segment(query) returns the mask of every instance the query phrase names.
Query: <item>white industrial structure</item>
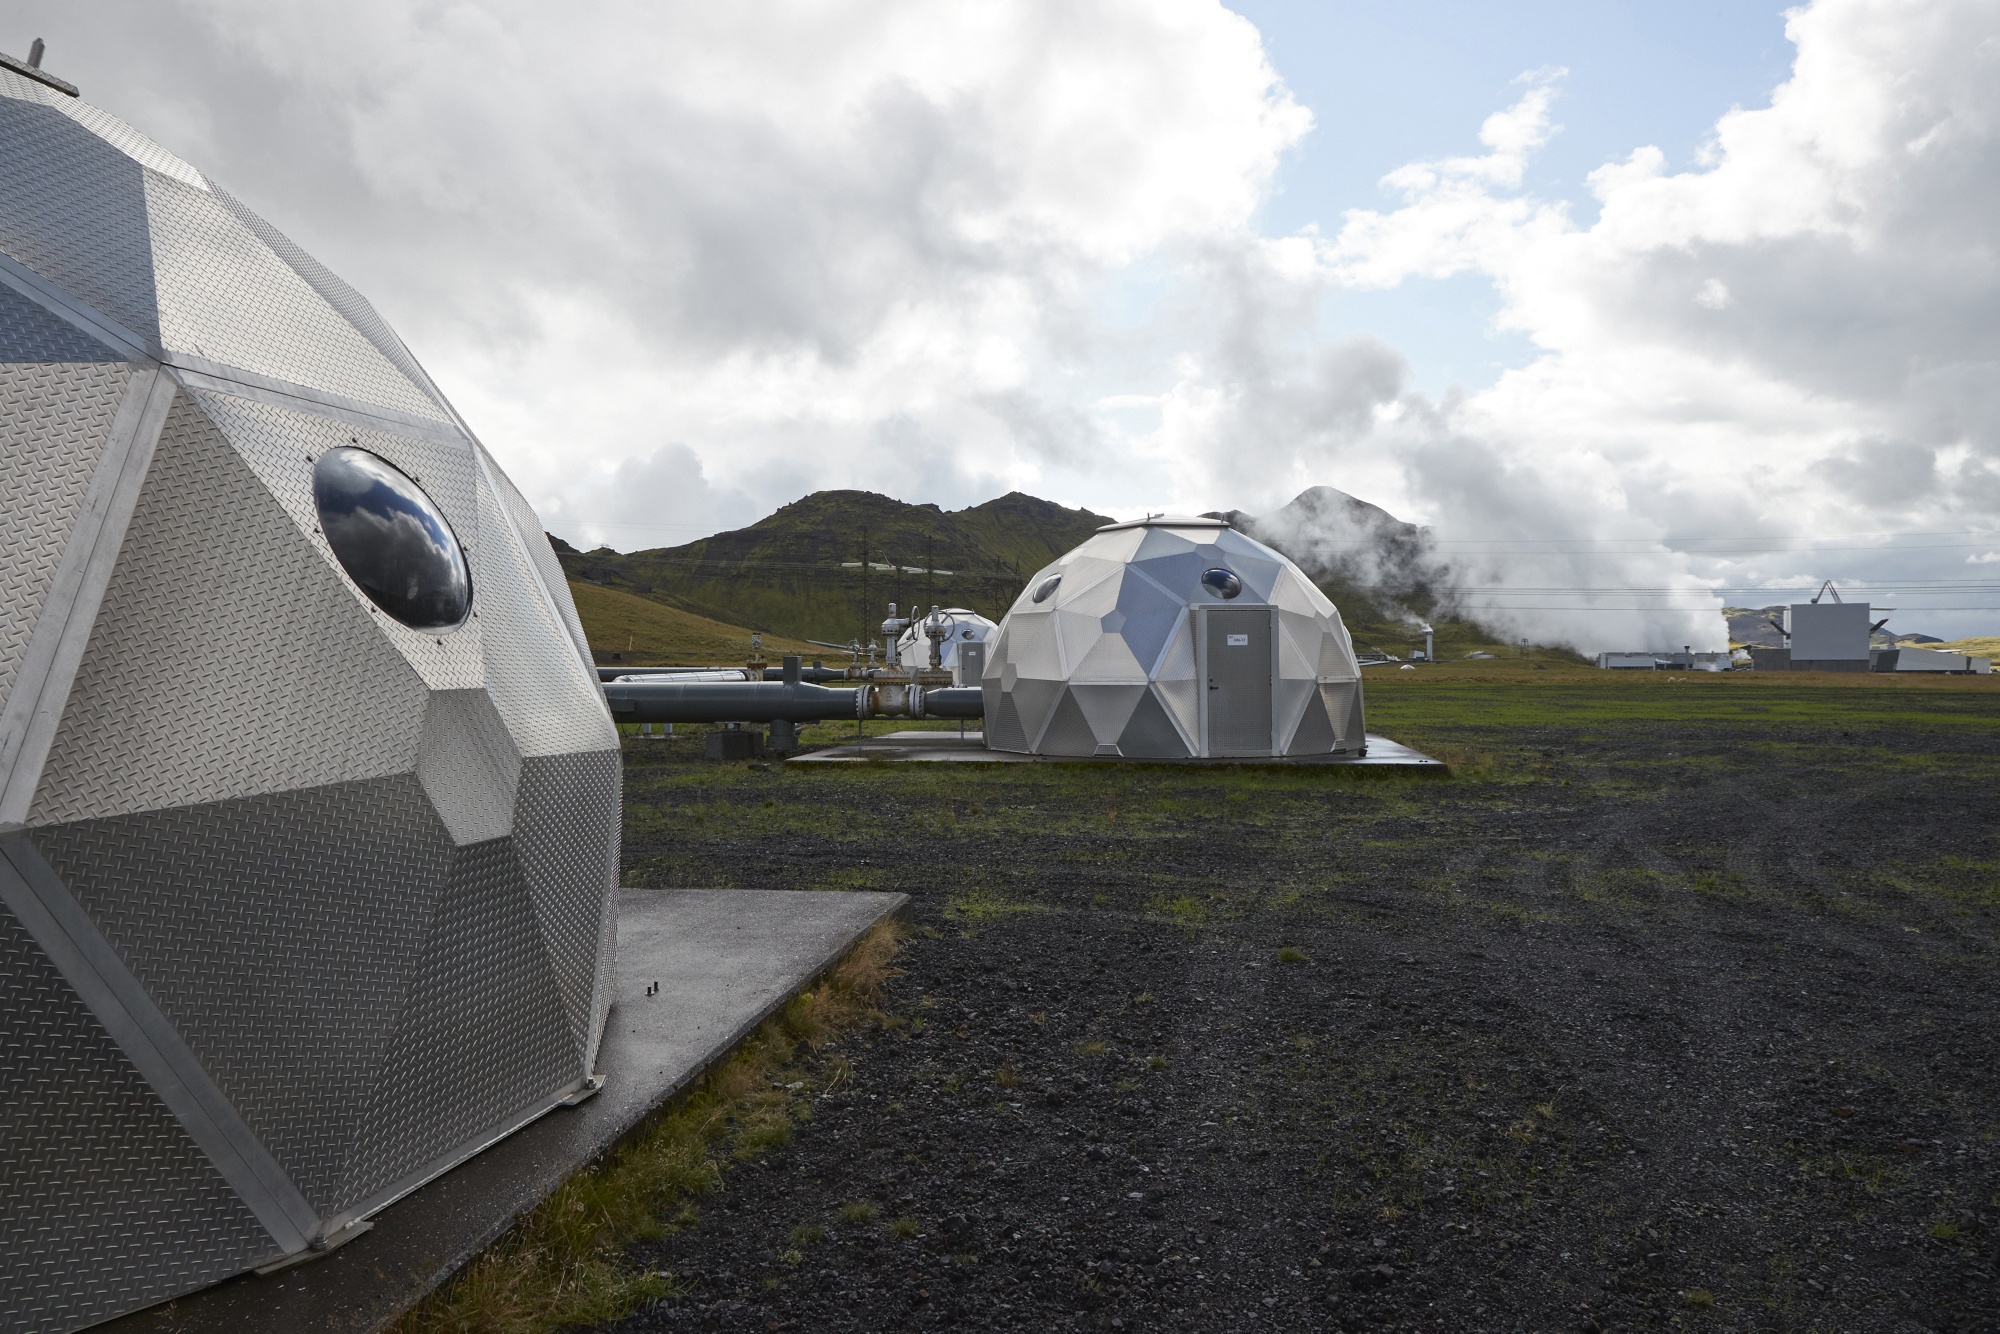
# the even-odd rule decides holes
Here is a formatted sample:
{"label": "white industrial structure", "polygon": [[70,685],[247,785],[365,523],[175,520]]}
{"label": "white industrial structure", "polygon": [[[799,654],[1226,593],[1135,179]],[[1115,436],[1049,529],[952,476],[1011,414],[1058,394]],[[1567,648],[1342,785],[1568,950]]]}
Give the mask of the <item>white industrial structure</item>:
{"label": "white industrial structure", "polygon": [[[984,644],[998,627],[995,622],[967,608],[932,608],[929,616],[905,622],[896,643],[896,663],[907,668],[923,668],[932,666],[932,628],[940,632],[936,637],[939,647],[940,660],[936,665],[944,670],[955,671],[960,666],[961,649],[970,645]],[[890,605],[890,616],[895,619],[895,603]]]}
{"label": "white industrial structure", "polygon": [[986,744],[993,749],[1058,756],[1172,759],[1360,754],[1365,746],[1360,671],[1340,614],[1291,560],[1218,519],[1160,516],[1106,527],[1031,579],[990,640],[982,679]]}

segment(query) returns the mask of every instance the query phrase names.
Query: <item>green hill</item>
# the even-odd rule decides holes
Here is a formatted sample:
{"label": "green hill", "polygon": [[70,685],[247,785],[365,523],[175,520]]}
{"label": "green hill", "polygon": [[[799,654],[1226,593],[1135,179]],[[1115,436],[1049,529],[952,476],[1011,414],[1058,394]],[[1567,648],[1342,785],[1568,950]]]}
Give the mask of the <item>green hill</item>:
{"label": "green hill", "polygon": [[[673,608],[716,627],[697,632],[690,621],[657,641],[670,656],[646,661],[692,661],[689,653],[709,652],[717,663],[742,657],[732,645],[749,631],[836,643],[876,640],[888,607],[964,606],[998,620],[1032,574],[1088,538],[1111,518],[1017,493],[954,512],[858,490],[816,492],[747,527],[677,547],[622,553],[605,548],[583,553],[550,536],[574,587],[605,590]],[[1434,613],[1433,570],[1417,529],[1331,488],[1314,488],[1278,514],[1258,518],[1232,512],[1224,517],[1300,562],[1340,610],[1358,649],[1406,656],[1424,643],[1413,617],[1432,613],[1441,660],[1474,651],[1515,652],[1477,622]],[[603,636],[590,628],[594,648],[621,653],[632,632],[606,621]]]}
{"label": "green hill", "polygon": [[[708,665],[739,665],[750,657],[752,632],[618,589],[572,580],[569,588],[596,662],[604,665],[691,666]],[[798,654],[810,661],[827,655],[825,650],[768,633],[761,646],[766,661],[775,664],[786,654]]]}
{"label": "green hill", "polygon": [[998,620],[1031,574],[1082,541],[1112,519],[1016,493],[956,512],[859,491],[822,491],[795,502],[750,526],[682,546],[621,554],[605,548],[583,554],[552,538],[569,578],[642,596],[725,624],[831,642],[877,639],[889,600],[907,606],[965,606]]}

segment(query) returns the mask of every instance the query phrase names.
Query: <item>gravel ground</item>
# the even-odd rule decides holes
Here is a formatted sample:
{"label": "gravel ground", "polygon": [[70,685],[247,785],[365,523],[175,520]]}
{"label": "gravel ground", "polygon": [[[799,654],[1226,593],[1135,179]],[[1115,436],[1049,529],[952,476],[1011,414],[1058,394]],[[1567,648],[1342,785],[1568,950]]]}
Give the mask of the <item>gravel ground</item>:
{"label": "gravel ground", "polygon": [[887,767],[837,773],[702,765],[695,737],[631,748],[627,869],[634,883],[896,888],[914,896],[916,925],[880,1027],[846,1044],[850,1077],[818,1096],[782,1153],[734,1169],[692,1220],[634,1256],[681,1279],[686,1295],[617,1325],[621,1331],[931,1329],[2000,1330],[2000,922],[2000,693],[1830,691],[1808,711],[1651,717],[1575,711],[1547,687],[1496,724],[1427,717],[1413,740],[1471,759],[1451,781],[1219,770]]}

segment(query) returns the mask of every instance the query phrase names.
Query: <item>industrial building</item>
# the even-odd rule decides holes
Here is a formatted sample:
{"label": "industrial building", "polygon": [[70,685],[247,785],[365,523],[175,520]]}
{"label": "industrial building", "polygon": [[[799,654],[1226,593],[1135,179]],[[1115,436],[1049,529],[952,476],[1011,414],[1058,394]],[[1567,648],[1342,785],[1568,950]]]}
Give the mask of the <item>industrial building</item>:
{"label": "industrial building", "polygon": [[375,1211],[551,1108],[588,1094],[608,1008],[621,781],[617,739],[563,577],[534,512],[369,303],[200,171],[21,60],[0,71],[0,549],[0,1329],[26,1334],[78,1329],[241,1273],[322,1254],[361,1232]]}
{"label": "industrial building", "polygon": [[1730,652],[1696,652],[1685,648],[1679,651],[1608,651],[1597,654],[1596,667],[1606,670],[1665,670],[1719,672],[1730,670],[1737,664]]}

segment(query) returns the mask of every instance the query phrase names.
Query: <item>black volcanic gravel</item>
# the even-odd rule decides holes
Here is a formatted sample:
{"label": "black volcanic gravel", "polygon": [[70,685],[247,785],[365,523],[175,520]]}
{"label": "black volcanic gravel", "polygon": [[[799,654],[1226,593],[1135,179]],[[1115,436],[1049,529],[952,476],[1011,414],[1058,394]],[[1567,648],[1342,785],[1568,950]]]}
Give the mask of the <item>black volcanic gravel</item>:
{"label": "black volcanic gravel", "polygon": [[1429,783],[1242,771],[926,767],[842,772],[703,766],[695,738],[628,747],[628,871],[634,883],[898,888],[914,896],[917,928],[886,1001],[891,1023],[845,1043],[852,1070],[775,1157],[734,1168],[692,1225],[635,1249],[637,1262],[678,1276],[686,1295],[616,1325],[620,1331],[978,1329],[1141,1330],[2000,1330],[2000,982],[1995,913],[2000,910],[2000,693],[1974,697],[1972,719],[1926,724],[1921,698],[1878,716],[1855,690],[1833,694],[1819,722],[1643,722],[1432,728],[1495,759],[1492,776]]}

